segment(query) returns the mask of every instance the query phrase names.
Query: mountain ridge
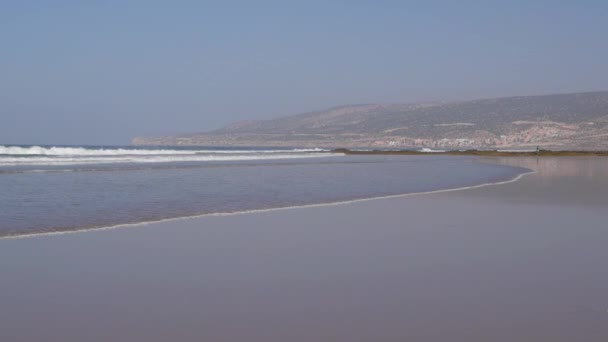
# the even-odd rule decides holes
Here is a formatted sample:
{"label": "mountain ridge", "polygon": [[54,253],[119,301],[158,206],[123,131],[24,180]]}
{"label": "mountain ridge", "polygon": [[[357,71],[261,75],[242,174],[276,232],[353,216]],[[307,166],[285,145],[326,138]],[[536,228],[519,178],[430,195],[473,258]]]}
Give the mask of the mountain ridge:
{"label": "mountain ridge", "polygon": [[510,148],[539,146],[558,149],[608,149],[608,91],[591,92],[508,97],[449,102],[436,102],[346,105],[273,119],[239,121],[210,132],[161,137],[134,138],[133,145],[224,145],[353,147],[406,148],[428,147],[433,148]]}

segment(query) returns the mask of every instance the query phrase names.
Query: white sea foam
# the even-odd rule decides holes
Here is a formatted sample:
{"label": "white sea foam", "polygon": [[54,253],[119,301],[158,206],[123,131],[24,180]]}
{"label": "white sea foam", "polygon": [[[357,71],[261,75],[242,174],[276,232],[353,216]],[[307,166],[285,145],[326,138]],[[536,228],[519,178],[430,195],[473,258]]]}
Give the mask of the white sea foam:
{"label": "white sea foam", "polygon": [[343,155],[330,153],[326,150],[318,148],[304,149],[248,150],[223,150],[201,149],[157,149],[135,148],[96,148],[80,147],[6,146],[0,145],[0,166],[37,166],[46,165],[50,166],[73,165],[105,164],[118,163],[159,163],[182,162],[231,161],[264,160],[281,159],[312,158]]}
{"label": "white sea foam", "polygon": [[27,156],[116,156],[126,155],[128,156],[137,155],[185,155],[208,154],[234,154],[285,153],[302,153],[321,152],[328,151],[319,148],[307,149],[278,150],[199,150],[155,149],[121,148],[96,148],[74,147],[50,147],[32,146],[28,147],[0,145],[0,155]]}
{"label": "white sea foam", "polygon": [[99,156],[75,157],[45,157],[45,156],[25,158],[13,157],[4,157],[0,158],[0,166],[22,166],[47,165],[51,166],[72,165],[126,163],[159,163],[182,162],[199,162],[222,161],[240,161],[263,160],[293,159],[331,157],[340,156],[343,154],[323,153],[290,154],[271,153],[273,154],[259,154],[255,155],[251,154],[233,155],[158,155],[146,156],[128,155],[107,157]]}

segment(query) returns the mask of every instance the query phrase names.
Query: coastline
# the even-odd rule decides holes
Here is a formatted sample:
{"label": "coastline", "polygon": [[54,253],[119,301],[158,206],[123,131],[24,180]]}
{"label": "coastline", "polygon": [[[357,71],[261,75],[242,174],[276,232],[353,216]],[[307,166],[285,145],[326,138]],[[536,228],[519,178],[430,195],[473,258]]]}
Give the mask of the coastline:
{"label": "coastline", "polygon": [[589,156],[599,157],[600,156],[608,156],[608,151],[594,151],[590,150],[572,151],[567,150],[559,151],[548,150],[528,151],[512,151],[490,150],[449,150],[445,151],[441,150],[437,151],[396,150],[354,150],[343,148],[330,150],[331,153],[342,153],[346,155],[428,155],[475,156],[502,157],[566,157]]}
{"label": "coastline", "polygon": [[477,342],[543,341],[566,342],[575,340],[604,341],[608,338],[608,304],[605,291],[608,281],[605,266],[608,231],[604,228],[607,217],[608,165],[606,158],[502,158],[494,161],[536,170],[500,186],[479,186],[472,189],[356,201],[351,204],[282,209],[246,214],[201,217],[146,225],[145,229],[115,229],[32,239],[9,239],[0,241],[0,273],[4,276],[0,287],[0,340],[103,341],[245,341],[436,341],[453,340]]}

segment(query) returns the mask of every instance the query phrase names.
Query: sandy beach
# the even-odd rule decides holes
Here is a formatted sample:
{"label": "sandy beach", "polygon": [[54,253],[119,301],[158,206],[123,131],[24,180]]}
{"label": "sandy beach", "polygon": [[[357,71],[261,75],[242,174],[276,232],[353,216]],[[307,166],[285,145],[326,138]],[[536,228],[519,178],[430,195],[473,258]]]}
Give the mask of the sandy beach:
{"label": "sandy beach", "polygon": [[530,168],[537,171],[511,183],[457,191],[307,208],[300,208],[227,216],[213,216],[125,228],[59,235],[0,240],[0,341],[470,341],[608,341],[608,159],[604,157],[531,157],[487,158],[482,161]]}

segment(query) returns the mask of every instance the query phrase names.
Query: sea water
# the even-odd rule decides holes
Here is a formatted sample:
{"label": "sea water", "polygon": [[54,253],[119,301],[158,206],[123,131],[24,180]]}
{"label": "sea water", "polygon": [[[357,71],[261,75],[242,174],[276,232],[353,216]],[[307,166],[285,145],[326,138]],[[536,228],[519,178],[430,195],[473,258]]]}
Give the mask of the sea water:
{"label": "sea water", "polygon": [[480,163],[473,157],[451,156],[419,156],[345,155],[321,149],[277,148],[158,147],[74,146],[0,146],[0,237],[83,230],[209,214],[234,213],[247,211],[341,202],[362,199],[466,187],[510,180],[527,171],[523,168]]}

